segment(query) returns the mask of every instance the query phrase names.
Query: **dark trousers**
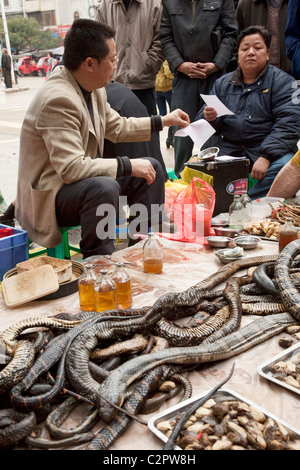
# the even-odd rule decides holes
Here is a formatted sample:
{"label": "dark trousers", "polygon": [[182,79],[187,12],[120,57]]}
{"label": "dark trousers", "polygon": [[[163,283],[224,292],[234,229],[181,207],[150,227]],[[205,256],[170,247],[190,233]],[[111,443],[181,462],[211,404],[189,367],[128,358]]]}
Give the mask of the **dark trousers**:
{"label": "dark trousers", "polygon": [[[204,103],[200,95],[200,94],[209,94],[212,87],[217,77],[215,73],[208,76],[205,80],[197,79],[190,79],[178,77],[175,77],[173,81],[173,89],[171,106],[173,110],[180,108],[188,114],[191,122],[194,122],[196,115],[203,105]],[[184,164],[191,158],[193,150],[194,143],[190,137],[174,137],[174,157],[175,161],[174,168],[175,173],[179,177],[181,172],[184,168]],[[214,144],[208,141],[202,148],[203,149]],[[175,131],[180,127],[175,127]],[[211,142],[214,140],[211,137]]]}
{"label": "dark trousers", "polygon": [[[140,204],[146,208],[146,217],[147,221],[141,220],[140,227],[147,226],[146,233],[152,222],[153,224],[161,223],[165,217],[163,212],[164,196],[164,178],[161,166],[156,160],[149,158],[156,172],[156,180],[149,186],[144,178],[128,177],[123,177],[115,179],[108,177],[100,176],[84,179],[69,185],[64,185],[57,194],[56,201],[56,215],[59,226],[74,226],[81,225],[81,238],[80,247],[84,258],[95,255],[111,254],[114,250],[114,233],[107,230],[115,227],[115,215],[110,209],[114,206],[118,219],[119,205],[119,196],[126,196],[127,204],[131,210],[130,221],[135,219],[134,215],[138,217],[139,213],[133,214],[134,210],[140,208],[135,204]],[[137,230],[128,234],[132,237]]]}
{"label": "dark trousers", "polygon": [[153,115],[157,115],[156,104],[155,92],[155,88],[151,88],[147,89],[144,89],[132,90],[134,94],[135,94],[148,110],[149,116]]}
{"label": "dark trousers", "polygon": [[12,84],[11,71],[9,70],[3,70],[3,74],[4,82],[6,86],[6,88],[12,88]]}

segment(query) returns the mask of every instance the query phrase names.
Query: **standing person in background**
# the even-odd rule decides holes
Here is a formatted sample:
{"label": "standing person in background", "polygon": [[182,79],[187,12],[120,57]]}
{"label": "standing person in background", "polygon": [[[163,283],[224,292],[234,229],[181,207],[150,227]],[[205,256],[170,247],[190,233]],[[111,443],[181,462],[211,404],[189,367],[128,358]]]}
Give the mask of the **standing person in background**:
{"label": "standing person in background", "polygon": [[269,64],[273,65],[288,73],[291,73],[291,63],[286,54],[285,41],[285,35],[287,12],[289,0],[239,0],[236,14],[239,30],[239,32],[251,26],[262,26],[268,30],[271,35],[270,55]]}
{"label": "standing person in background", "polygon": [[13,63],[14,75],[15,79],[15,83],[18,84],[18,77],[20,77],[21,76],[19,72],[18,64],[17,60],[14,60]]}
{"label": "standing person in background", "polygon": [[[204,104],[199,94],[209,94],[214,82],[225,70],[231,58],[237,32],[237,26],[234,5],[232,0],[209,1],[203,2],[199,0],[162,0],[163,9],[160,33],[160,38],[164,55],[174,76],[172,99],[172,109],[182,108],[189,116],[192,123],[198,111]],[[175,158],[175,172],[178,177],[184,168],[184,164],[192,156],[193,142],[189,137],[181,138],[176,136],[174,140]]]}
{"label": "standing person in background", "polygon": [[[172,87],[173,75],[171,72],[167,61],[165,60],[162,65],[160,70],[157,75],[155,88],[156,92],[156,100],[159,111],[159,114],[163,116],[167,113],[167,104],[171,111]],[[171,126],[168,131],[168,136],[166,142],[167,148],[174,147],[174,130]]]}
{"label": "standing person in background", "polygon": [[47,80],[50,76],[54,67],[55,67],[57,61],[56,60],[54,57],[52,52],[48,52],[48,56],[47,69],[46,78]]}
{"label": "standing person in background", "polygon": [[11,67],[11,58],[8,53],[7,50],[8,49],[3,48],[2,51],[2,66],[1,64],[4,80],[4,82],[6,86],[6,88],[12,88],[12,84]]}
{"label": "standing person in background", "polygon": [[291,72],[294,77],[299,80],[300,78],[300,0],[289,0],[288,6],[286,27],[285,36],[286,52],[288,56],[292,63]]}
{"label": "standing person in background", "polygon": [[101,0],[96,16],[96,20],[107,24],[116,30],[116,46],[118,61],[117,69],[114,78],[116,81],[125,85],[133,91],[147,108],[149,115],[156,115],[155,86],[155,79],[163,61],[163,55],[159,38],[159,31],[162,11],[161,0]]}

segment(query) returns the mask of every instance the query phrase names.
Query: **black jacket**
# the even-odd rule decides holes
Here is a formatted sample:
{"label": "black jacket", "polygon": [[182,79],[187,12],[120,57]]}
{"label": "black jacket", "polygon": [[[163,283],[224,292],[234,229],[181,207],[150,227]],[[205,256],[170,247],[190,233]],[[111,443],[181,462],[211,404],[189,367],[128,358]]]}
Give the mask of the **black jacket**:
{"label": "black jacket", "polygon": [[172,73],[176,75],[176,68],[182,63],[187,61],[192,62],[212,62],[224,71],[231,57],[237,34],[237,25],[233,0],[162,0],[163,10],[160,32],[160,37],[165,58],[167,59]]}
{"label": "black jacket", "polygon": [[2,57],[2,70],[5,71],[10,71],[11,69],[11,57],[7,54],[3,54]]}

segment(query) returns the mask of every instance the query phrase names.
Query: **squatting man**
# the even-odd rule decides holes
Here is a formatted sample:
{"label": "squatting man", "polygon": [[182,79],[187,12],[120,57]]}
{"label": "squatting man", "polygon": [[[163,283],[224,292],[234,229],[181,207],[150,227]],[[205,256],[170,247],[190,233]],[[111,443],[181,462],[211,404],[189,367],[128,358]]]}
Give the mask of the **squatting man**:
{"label": "squatting man", "polygon": [[[140,204],[147,209],[147,228],[151,226],[150,217],[155,217],[157,222],[163,221],[164,179],[161,165],[153,158],[139,158],[130,160],[130,157],[105,158],[103,151],[104,138],[115,142],[149,141],[152,133],[161,131],[164,126],[175,126],[186,127],[189,123],[188,115],[179,109],[164,116],[154,116],[142,118],[123,118],[107,104],[105,87],[111,80],[117,64],[115,41],[115,31],[107,25],[88,19],[81,19],[74,22],[65,38],[63,64],[57,67],[36,95],[25,116],[21,131],[18,181],[15,213],[20,225],[27,231],[29,240],[48,248],[56,246],[61,242],[60,226],[81,226],[81,238],[80,247],[84,258],[94,255],[111,254],[114,250],[114,241],[109,235],[109,231],[99,237],[96,232],[97,225],[105,215],[97,215],[97,210],[103,203],[115,207],[118,213],[119,196],[126,196],[129,208],[134,204]],[[151,206],[157,208],[157,214],[151,214]],[[130,214],[130,223],[134,216]]]}

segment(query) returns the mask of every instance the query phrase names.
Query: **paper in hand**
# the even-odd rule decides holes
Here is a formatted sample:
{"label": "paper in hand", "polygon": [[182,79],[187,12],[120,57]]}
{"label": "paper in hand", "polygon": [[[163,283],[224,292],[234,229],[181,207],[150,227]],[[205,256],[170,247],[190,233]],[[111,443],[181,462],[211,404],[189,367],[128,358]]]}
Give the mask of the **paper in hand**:
{"label": "paper in hand", "polygon": [[174,136],[183,137],[189,136],[200,149],[201,149],[205,142],[215,133],[215,129],[204,119],[199,120],[192,123],[188,126],[182,129],[178,130]]}
{"label": "paper in hand", "polygon": [[206,104],[208,106],[214,108],[217,112],[217,117],[225,115],[229,114],[232,115],[235,114],[227,108],[219,99],[216,95],[208,95],[200,94],[201,97]]}

